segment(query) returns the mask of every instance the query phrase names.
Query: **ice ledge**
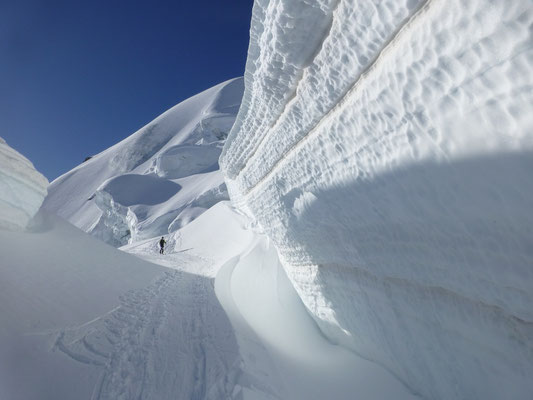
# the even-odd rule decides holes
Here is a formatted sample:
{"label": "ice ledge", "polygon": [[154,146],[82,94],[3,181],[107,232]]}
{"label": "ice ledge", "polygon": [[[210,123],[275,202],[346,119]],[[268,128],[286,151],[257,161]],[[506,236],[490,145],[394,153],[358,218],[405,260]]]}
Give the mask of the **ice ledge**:
{"label": "ice ledge", "polygon": [[0,136],[0,229],[18,230],[25,229],[29,221],[38,211],[47,193],[48,180],[34,168],[33,164],[29,160],[12,148]]}

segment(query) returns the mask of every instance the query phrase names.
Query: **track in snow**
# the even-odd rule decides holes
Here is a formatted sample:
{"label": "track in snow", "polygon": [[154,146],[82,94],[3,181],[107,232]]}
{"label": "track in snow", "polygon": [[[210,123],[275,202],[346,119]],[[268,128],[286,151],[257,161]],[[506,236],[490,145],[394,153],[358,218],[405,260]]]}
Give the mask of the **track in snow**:
{"label": "track in snow", "polygon": [[[218,399],[231,397],[235,378],[238,374],[240,360],[237,346],[230,323],[216,298],[211,279],[177,270],[169,270],[150,286],[143,289],[131,291],[120,297],[120,305],[106,314],[78,327],[68,328],[58,334],[54,348],[79,362],[102,367],[101,377],[94,390],[91,400],[150,399]],[[204,260],[186,255],[182,260],[195,263],[200,267]]]}

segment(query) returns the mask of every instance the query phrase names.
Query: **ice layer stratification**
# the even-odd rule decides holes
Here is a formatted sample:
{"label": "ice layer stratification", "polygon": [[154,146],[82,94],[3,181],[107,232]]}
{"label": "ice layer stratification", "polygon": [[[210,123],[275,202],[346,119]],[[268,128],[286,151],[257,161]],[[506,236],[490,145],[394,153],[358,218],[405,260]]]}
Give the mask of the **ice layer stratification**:
{"label": "ice layer stratification", "polygon": [[415,392],[430,399],[527,399],[533,392],[533,183],[531,176],[533,169],[533,2],[517,0],[470,1],[448,0],[363,1],[353,0],[327,1],[257,0],[254,5],[242,106],[219,159],[233,204],[252,217],[275,243],[288,274],[306,306],[327,337],[387,367]]}
{"label": "ice layer stratification", "polygon": [[0,138],[0,229],[20,230],[25,228],[30,220],[38,211],[47,193],[48,180],[35,169],[33,165],[28,159],[12,148],[6,143],[4,139]]}

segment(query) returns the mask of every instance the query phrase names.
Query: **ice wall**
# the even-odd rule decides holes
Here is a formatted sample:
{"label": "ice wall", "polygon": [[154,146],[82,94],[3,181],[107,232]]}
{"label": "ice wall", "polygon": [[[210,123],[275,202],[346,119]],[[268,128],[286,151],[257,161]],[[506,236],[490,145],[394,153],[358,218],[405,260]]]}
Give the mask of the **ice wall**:
{"label": "ice wall", "polygon": [[243,103],[220,159],[233,203],[253,217],[276,244],[295,287],[325,335],[390,369],[415,391],[427,398],[527,399],[533,392],[533,271],[533,113],[533,2],[520,0],[468,1],[447,0],[365,1],[348,0],[326,1],[262,0],[254,4]]}
{"label": "ice wall", "polygon": [[29,160],[15,150],[8,146],[4,139],[0,138],[0,229],[13,229],[17,230],[25,228],[29,221],[38,211],[46,195],[48,183],[47,179],[37,171]]}

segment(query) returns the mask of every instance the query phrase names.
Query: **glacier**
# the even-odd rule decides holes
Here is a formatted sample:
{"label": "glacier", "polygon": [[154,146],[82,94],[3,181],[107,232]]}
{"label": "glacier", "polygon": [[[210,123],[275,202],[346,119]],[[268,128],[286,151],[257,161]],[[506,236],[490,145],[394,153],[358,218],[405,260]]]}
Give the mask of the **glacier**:
{"label": "glacier", "polygon": [[24,230],[32,218],[38,211],[47,194],[48,180],[34,168],[33,164],[28,159],[8,145],[4,139],[0,137],[0,229],[19,230]]}
{"label": "glacier", "polygon": [[[349,399],[529,399],[533,390],[533,187],[533,116],[530,112],[533,101],[533,2],[514,0],[460,1],[256,0],[254,6],[245,76],[216,86],[175,106],[140,130],[53,181],[39,213],[47,183],[30,162],[0,141],[0,396],[13,399],[116,398]],[[158,254],[159,236],[166,235],[165,255]]]}
{"label": "glacier", "polygon": [[385,366],[415,392],[426,398],[528,399],[533,391],[533,213],[533,156],[533,39],[533,3],[529,1],[359,1],[355,0],[321,1],[258,0],[254,4],[242,106],[219,159],[231,199],[277,247],[285,271],[322,332],[331,340]]}
{"label": "glacier", "polygon": [[223,177],[219,170],[218,159],[227,135],[233,124],[240,105],[244,87],[242,78],[235,78],[215,86],[176,105],[130,136],[106,150],[92,157],[75,168],[54,180],[47,189],[49,193],[43,204],[44,209],[60,216],[86,232],[116,247],[155,236],[168,234],[191,222],[218,201],[229,199]]}

